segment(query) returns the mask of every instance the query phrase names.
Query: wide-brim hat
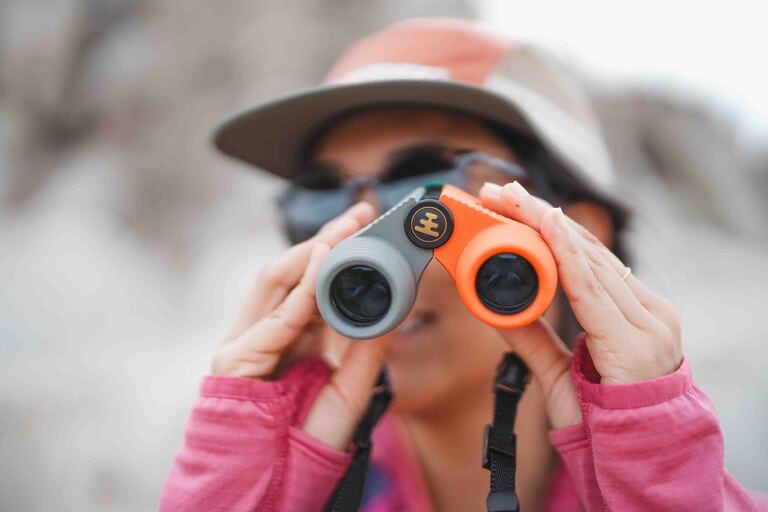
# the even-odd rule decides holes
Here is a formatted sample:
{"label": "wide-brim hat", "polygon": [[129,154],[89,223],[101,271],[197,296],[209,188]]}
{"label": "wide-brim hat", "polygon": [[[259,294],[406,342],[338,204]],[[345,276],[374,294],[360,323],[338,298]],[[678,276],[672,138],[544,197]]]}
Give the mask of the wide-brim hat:
{"label": "wide-brim hat", "polygon": [[414,105],[454,110],[481,117],[535,136],[572,171],[597,188],[610,187],[614,181],[610,160],[594,116],[580,87],[553,55],[533,45],[515,41],[491,32],[472,22],[452,19],[416,19],[395,24],[357,42],[339,59],[320,85],[265,102],[225,122],[215,132],[215,144],[223,153],[279,176],[290,179],[299,173],[299,159],[308,138],[329,119],[352,110],[391,105]]}

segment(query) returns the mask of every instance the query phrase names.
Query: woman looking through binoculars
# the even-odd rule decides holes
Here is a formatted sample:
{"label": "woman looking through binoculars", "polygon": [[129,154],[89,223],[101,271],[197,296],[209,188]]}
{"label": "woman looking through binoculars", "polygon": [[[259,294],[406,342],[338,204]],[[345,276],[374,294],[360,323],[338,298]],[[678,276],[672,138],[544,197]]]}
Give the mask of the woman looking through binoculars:
{"label": "woman looking through binoculars", "polygon": [[[572,82],[542,52],[495,37],[466,22],[418,20],[393,26],[354,45],[329,73],[324,86],[261,106],[224,125],[216,139],[223,152],[293,180],[280,202],[286,233],[295,244],[259,274],[241,316],[217,353],[189,423],[185,444],[172,467],[161,504],[162,510],[322,510],[351,462],[350,444],[383,364],[387,367],[395,399],[374,433],[374,447],[360,511],[463,511],[483,509],[488,495],[488,473],[479,465],[480,443],[494,407],[491,386],[499,360],[511,349],[526,363],[533,377],[519,405],[517,490],[522,510],[761,510],[723,468],[723,438],[711,402],[693,380],[682,350],[679,318],[674,304],[646,287],[629,269],[621,238],[629,214],[611,195],[611,170],[587,105]],[[426,179],[457,180],[487,208],[538,232],[555,258],[559,283],[557,296],[539,320],[519,328],[495,328],[472,315],[462,302],[447,271],[434,259],[425,267],[412,309],[395,329],[376,339],[355,342],[331,329],[318,315],[314,291],[320,266],[332,248],[368,224]],[[455,159],[468,151],[490,156],[485,164],[460,169]],[[494,160],[516,165],[525,172],[512,177]]]}

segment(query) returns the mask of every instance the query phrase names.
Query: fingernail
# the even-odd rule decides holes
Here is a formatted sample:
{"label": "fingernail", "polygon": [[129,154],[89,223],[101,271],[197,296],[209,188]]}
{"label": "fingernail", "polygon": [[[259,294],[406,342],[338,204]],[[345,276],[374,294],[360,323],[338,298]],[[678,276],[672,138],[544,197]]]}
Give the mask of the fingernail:
{"label": "fingernail", "polygon": [[502,188],[500,185],[493,183],[489,182],[485,182],[481,188],[480,193],[492,199],[496,200],[500,199]]}
{"label": "fingernail", "polygon": [[359,201],[347,209],[344,213],[344,215],[349,215],[357,211],[366,207],[368,203],[364,201]]}
{"label": "fingernail", "polygon": [[555,220],[558,227],[562,230],[567,230],[567,224],[564,213],[561,207],[557,207],[555,210]]}
{"label": "fingernail", "polygon": [[514,195],[520,198],[525,198],[531,195],[518,181],[513,181],[509,187],[513,194]]}
{"label": "fingernail", "polygon": [[350,228],[351,223],[357,222],[353,219],[355,218],[346,215],[342,215],[332,221],[323,228],[324,233],[331,233],[340,232]]}

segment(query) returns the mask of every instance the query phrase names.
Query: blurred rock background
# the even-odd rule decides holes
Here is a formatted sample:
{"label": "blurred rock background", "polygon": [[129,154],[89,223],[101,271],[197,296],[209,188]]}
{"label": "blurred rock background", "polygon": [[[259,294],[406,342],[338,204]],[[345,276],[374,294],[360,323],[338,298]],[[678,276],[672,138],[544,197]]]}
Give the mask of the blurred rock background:
{"label": "blurred rock background", "polygon": [[[480,16],[515,33],[515,22],[493,18],[493,2],[405,0],[230,0],[224,3],[195,0],[0,0],[0,457],[0,511],[75,510],[134,511],[153,510],[199,381],[259,266],[284,247],[270,203],[280,183],[215,155],[208,141],[211,128],[222,119],[262,99],[315,83],[340,51],[353,40],[389,22],[416,15]],[[768,491],[768,325],[760,322],[768,315],[768,123],[763,115],[718,91],[660,80],[607,77],[582,63],[577,52],[571,63],[594,98],[619,169],[622,190],[639,215],[630,241],[637,254],[636,273],[681,305],[686,345],[698,379],[714,400],[724,425],[728,468],[747,486]]]}

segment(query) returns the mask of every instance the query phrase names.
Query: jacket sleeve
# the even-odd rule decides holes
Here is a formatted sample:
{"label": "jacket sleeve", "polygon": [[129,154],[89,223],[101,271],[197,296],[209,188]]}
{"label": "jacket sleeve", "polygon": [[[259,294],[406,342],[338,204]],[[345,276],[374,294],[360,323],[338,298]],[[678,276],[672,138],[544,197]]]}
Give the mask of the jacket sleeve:
{"label": "jacket sleeve", "polygon": [[723,460],[724,451],[722,433],[711,401],[692,379],[690,368],[685,359],[677,371],[661,378],[625,385],[602,385],[584,342],[585,334],[581,333],[577,338],[573,362],[573,376],[582,410],[583,423],[550,432],[550,439],[562,458],[586,511],[677,511],[686,510],[709,511],[757,511],[761,510],[746,491],[725,471]]}
{"label": "jacket sleeve", "polygon": [[321,358],[307,358],[298,362],[277,381],[264,381],[237,377],[207,376],[202,383],[200,395],[188,420],[183,445],[176,456],[165,484],[159,507],[160,511],[225,511],[232,512],[247,511],[272,512],[321,510],[351,461],[350,455],[331,448],[303,432],[300,427],[313,401],[332,371]]}

